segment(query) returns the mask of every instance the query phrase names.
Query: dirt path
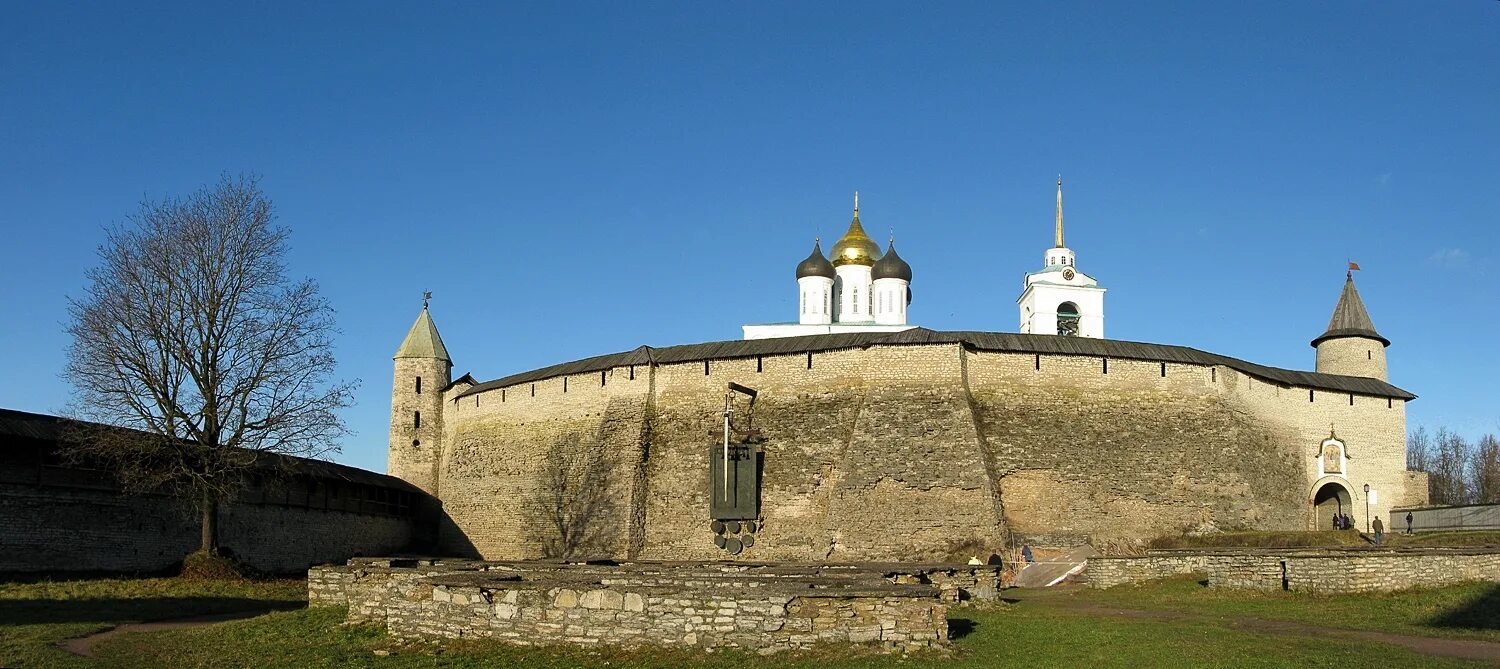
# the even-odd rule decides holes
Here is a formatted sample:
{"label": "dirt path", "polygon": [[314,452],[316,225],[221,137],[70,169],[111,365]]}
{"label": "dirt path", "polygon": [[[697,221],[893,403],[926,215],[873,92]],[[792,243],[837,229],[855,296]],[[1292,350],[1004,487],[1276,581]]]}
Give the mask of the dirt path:
{"label": "dirt path", "polygon": [[257,609],[252,610],[140,623],[129,623],[120,625],[86,636],[62,641],[57,644],[59,648],[76,655],[93,658],[95,645],[120,633],[133,632],[144,632],[201,627],[229,621],[252,618],[279,609]]}
{"label": "dirt path", "polygon": [[1035,598],[1026,597],[1019,600],[1088,615],[1171,621],[1198,621],[1219,624],[1245,631],[1283,636],[1293,636],[1363,641],[1395,645],[1426,655],[1488,661],[1500,664],[1500,642],[1405,635],[1375,631],[1319,627],[1304,623],[1243,616],[1219,616],[1171,611],[1119,608],[1102,606],[1055,597]]}

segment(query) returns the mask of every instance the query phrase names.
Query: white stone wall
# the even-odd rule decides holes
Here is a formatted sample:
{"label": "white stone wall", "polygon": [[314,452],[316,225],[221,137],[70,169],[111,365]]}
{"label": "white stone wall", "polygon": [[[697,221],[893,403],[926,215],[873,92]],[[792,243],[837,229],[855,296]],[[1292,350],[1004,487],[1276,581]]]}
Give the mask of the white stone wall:
{"label": "white stone wall", "polygon": [[798,279],[799,291],[799,323],[805,325],[825,325],[831,323],[833,311],[833,280],[825,277],[810,276]]}
{"label": "white stone wall", "polygon": [[1018,301],[1021,321],[1020,332],[1027,334],[1041,334],[1056,335],[1058,306],[1069,301],[1077,306],[1079,315],[1079,336],[1104,339],[1104,289],[1089,284],[1093,281],[1077,273],[1072,283],[1064,283],[1060,273],[1052,272],[1047,274],[1045,280],[1029,281]]}
{"label": "white stone wall", "polygon": [[872,297],[872,267],[855,264],[846,264],[836,268],[835,296],[836,310],[834,314],[834,322],[873,322]]}
{"label": "white stone wall", "polygon": [[877,324],[886,325],[905,325],[907,321],[908,300],[908,282],[904,280],[895,278],[883,278],[873,282],[873,288],[875,295],[875,320]]}

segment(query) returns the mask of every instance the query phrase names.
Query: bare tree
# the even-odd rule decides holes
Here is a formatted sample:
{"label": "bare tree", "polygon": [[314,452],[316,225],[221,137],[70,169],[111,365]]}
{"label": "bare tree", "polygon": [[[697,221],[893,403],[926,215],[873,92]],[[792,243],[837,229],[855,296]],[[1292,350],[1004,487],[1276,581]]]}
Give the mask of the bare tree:
{"label": "bare tree", "polygon": [[336,439],[347,432],[335,411],[350,404],[354,383],[331,380],[335,364],[332,352],[333,312],[312,280],[288,280],[285,265],[288,231],[274,225],[273,209],[253,177],[224,177],[215,186],[203,188],[182,199],[147,200],[125,223],[109,227],[83,296],[70,300],[69,348],[66,375],[74,388],[73,413],[81,418],[131,430],[97,429],[75,436],[70,455],[111,465],[127,490],[168,492],[190,499],[202,513],[201,549],[218,549],[218,507],[245,483],[249,472],[287,461],[270,455],[320,456],[337,450]]}
{"label": "bare tree", "polygon": [[1433,456],[1432,438],[1423,425],[1410,433],[1407,440],[1407,469],[1426,472],[1430,469]]}
{"label": "bare tree", "polygon": [[619,532],[620,519],[611,491],[614,475],[601,439],[589,440],[571,432],[555,440],[546,450],[531,506],[538,519],[531,526],[545,557],[563,559],[598,556],[609,553]]}
{"label": "bare tree", "polygon": [[1469,478],[1470,461],[1469,444],[1459,435],[1441,427],[1435,435],[1433,457],[1429,473],[1430,497],[1432,503],[1451,505],[1468,503],[1470,499]]}
{"label": "bare tree", "polygon": [[1474,461],[1471,469],[1473,476],[1472,490],[1475,502],[1489,504],[1500,503],[1500,440],[1492,434],[1486,434],[1479,439],[1474,450]]}

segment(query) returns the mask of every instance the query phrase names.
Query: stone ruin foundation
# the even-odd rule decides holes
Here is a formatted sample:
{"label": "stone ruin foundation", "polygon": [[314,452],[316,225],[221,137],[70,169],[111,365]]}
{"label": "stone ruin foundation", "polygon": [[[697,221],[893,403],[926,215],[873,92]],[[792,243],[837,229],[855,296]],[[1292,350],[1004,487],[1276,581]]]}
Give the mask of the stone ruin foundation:
{"label": "stone ruin foundation", "polygon": [[906,651],[948,644],[947,607],[961,602],[997,599],[1001,567],[946,564],[885,564],[809,565],[688,562],[636,562],[613,564],[355,558],[346,564],[313,567],[307,576],[311,606],[348,606],[348,622],[381,622],[396,639],[488,638],[518,645],[580,645],[734,647],[768,653],[828,643],[876,644],[888,650]]}

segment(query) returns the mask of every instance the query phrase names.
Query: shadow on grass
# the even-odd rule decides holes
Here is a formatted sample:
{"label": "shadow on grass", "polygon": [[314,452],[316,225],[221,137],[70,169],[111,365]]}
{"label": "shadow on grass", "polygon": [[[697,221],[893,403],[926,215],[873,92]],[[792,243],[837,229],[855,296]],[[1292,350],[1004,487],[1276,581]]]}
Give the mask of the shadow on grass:
{"label": "shadow on grass", "polygon": [[232,597],[145,597],[141,598],[87,598],[0,600],[0,626],[73,623],[110,623],[164,620],[236,612],[291,610],[305,607],[307,602],[296,600],[274,600]]}
{"label": "shadow on grass", "polygon": [[948,631],[950,640],[959,640],[973,633],[978,628],[978,623],[969,619],[956,618],[948,620]]}
{"label": "shadow on grass", "polygon": [[1500,630],[1500,585],[1495,585],[1490,587],[1479,596],[1464,605],[1437,615],[1430,620],[1429,624],[1435,627],[1487,630]]}

